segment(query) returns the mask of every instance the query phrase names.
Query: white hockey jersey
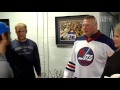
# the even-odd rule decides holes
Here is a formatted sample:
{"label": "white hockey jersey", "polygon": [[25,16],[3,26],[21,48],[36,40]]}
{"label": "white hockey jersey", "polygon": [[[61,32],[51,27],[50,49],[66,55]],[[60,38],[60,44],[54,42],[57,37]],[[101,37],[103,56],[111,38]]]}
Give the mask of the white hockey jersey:
{"label": "white hockey jersey", "polygon": [[64,72],[64,77],[62,78],[100,78],[102,74],[108,57],[109,57],[113,54],[115,49],[114,44],[114,42],[109,38],[105,35],[100,33],[100,31],[97,32],[97,33],[90,38],[88,38],[85,36],[83,36],[77,39],[74,44],[71,57],[70,58],[68,63]]}

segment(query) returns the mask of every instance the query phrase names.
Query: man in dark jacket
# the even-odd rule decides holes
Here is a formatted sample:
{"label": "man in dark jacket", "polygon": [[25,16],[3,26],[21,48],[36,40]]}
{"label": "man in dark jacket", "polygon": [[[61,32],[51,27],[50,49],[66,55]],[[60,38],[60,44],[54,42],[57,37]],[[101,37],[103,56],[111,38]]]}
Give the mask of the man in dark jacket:
{"label": "man in dark jacket", "polygon": [[35,74],[34,69],[34,67],[38,77],[42,76],[41,75],[41,68],[39,54],[37,44],[33,41],[27,38],[26,37],[27,32],[27,28],[26,24],[22,23],[18,23],[15,27],[16,33],[17,35],[17,39],[13,40],[12,43],[12,56],[13,60],[12,63],[14,64],[15,72],[14,70],[15,78],[35,78]]}

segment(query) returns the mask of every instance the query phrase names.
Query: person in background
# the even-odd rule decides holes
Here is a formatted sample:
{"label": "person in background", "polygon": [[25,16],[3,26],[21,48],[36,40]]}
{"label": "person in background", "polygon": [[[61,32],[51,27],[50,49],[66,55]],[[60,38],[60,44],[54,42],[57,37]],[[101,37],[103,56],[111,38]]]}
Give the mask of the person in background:
{"label": "person in background", "polygon": [[106,77],[119,78],[120,78],[120,23],[116,25],[114,29],[114,37],[113,38],[114,44],[117,49],[114,54],[110,57],[108,59],[103,73],[101,77],[103,78]]}
{"label": "person in background", "polygon": [[39,55],[38,48],[35,42],[27,38],[26,39],[27,30],[28,32],[27,27],[27,25],[23,23],[19,23],[15,26],[15,30],[17,37],[16,39],[12,41],[12,55],[13,59],[12,63],[13,62],[15,66],[14,65],[15,69],[14,74],[15,74],[15,78],[36,78],[35,72],[34,71],[34,67],[36,72],[36,73],[39,78],[40,78],[41,74],[41,70],[40,59]]}
{"label": "person in background", "polygon": [[109,56],[113,55],[115,49],[113,40],[108,37],[100,32],[97,28],[97,22],[96,18],[92,15],[87,15],[83,20],[82,26],[83,36],[80,37],[76,39],[76,40],[73,47],[71,56],[68,62],[64,71],[63,79],[64,78],[100,78],[102,74],[108,57],[111,57]]}
{"label": "person in background", "polygon": [[10,29],[5,23],[1,22],[0,23],[0,78],[13,78],[14,77],[12,69],[8,61],[7,60],[6,56],[6,52],[9,46],[10,48],[11,44],[11,40],[10,33]]}

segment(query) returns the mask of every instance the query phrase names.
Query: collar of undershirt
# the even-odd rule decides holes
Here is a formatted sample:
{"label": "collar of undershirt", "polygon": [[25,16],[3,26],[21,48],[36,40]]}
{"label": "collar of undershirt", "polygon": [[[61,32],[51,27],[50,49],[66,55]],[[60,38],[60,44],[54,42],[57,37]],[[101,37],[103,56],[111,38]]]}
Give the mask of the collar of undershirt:
{"label": "collar of undershirt", "polygon": [[91,42],[92,40],[96,40],[101,34],[102,33],[98,30],[96,33],[89,37],[85,36],[87,41],[87,42]]}

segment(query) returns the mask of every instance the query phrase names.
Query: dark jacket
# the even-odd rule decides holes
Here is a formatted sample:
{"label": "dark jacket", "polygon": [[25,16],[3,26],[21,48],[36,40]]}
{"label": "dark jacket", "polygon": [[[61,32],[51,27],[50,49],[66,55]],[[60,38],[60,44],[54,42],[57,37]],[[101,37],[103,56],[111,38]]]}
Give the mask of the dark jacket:
{"label": "dark jacket", "polygon": [[26,42],[20,42],[16,40],[13,40],[12,43],[12,49],[8,52],[6,54],[7,58],[9,58],[8,60],[13,70],[15,78],[35,78],[34,67],[35,69],[35,70],[37,74],[37,75],[41,76],[41,68],[39,55],[37,46],[35,42],[31,40],[28,39]]}
{"label": "dark jacket", "polygon": [[114,74],[120,74],[120,50],[118,51],[117,51],[110,57],[109,57],[107,62],[105,68],[101,77],[104,78],[104,76],[109,76],[109,77]]}

